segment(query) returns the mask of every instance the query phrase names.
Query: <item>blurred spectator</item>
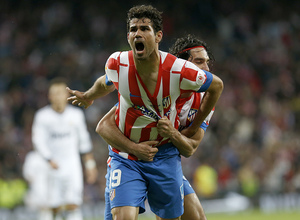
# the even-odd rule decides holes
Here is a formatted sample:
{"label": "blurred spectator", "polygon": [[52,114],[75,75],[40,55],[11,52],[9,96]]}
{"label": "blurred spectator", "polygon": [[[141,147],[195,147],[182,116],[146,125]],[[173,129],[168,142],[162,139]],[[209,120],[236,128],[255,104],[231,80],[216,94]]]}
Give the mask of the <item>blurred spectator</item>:
{"label": "blurred spectator", "polygon": [[5,208],[12,209],[17,206],[22,204],[23,202],[23,198],[25,194],[27,189],[25,181],[19,178],[17,179],[9,180],[1,179],[0,177],[0,193],[1,191],[0,198],[0,207]]}
{"label": "blurred spectator", "polygon": [[196,187],[194,188],[197,194],[198,195],[204,199],[213,198],[217,195],[218,187],[218,181],[217,174],[216,170],[207,163],[206,163],[197,167],[194,177],[194,184]]}

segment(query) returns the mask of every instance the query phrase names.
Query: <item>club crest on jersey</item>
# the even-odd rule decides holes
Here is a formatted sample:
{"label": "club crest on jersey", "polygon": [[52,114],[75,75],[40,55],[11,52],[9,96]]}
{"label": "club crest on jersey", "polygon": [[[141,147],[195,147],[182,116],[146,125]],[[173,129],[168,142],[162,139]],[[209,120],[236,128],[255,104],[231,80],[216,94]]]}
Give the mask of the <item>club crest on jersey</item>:
{"label": "club crest on jersey", "polygon": [[170,106],[171,102],[171,97],[169,96],[165,97],[164,97],[162,101],[163,104],[163,108],[168,108]]}
{"label": "club crest on jersey", "polygon": [[113,190],[110,190],[110,200],[112,201],[115,197],[115,189],[111,189]]}
{"label": "club crest on jersey", "polygon": [[198,110],[196,109],[190,109],[190,111],[189,111],[187,119],[190,121],[193,121],[195,117]]}
{"label": "club crest on jersey", "polygon": [[198,78],[198,82],[201,86],[202,85],[206,82],[207,76],[202,74],[201,73],[200,71],[198,74],[197,80]]}

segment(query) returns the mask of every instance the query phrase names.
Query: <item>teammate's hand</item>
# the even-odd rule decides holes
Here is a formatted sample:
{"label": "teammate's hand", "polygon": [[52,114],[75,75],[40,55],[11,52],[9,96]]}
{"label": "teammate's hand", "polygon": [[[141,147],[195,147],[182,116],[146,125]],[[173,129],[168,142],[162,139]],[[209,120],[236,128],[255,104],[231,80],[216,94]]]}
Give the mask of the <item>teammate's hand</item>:
{"label": "teammate's hand", "polygon": [[137,150],[133,154],[141,160],[146,161],[153,161],[154,156],[155,156],[158,151],[158,148],[155,146],[160,142],[156,141],[147,141],[143,142],[137,144],[140,145],[136,148]]}
{"label": "teammate's hand", "polygon": [[81,92],[76,90],[72,90],[68,87],[66,88],[68,92],[72,95],[71,97],[67,98],[68,101],[72,101],[70,102],[74,105],[77,105],[81,107],[87,108],[91,105],[92,105],[94,101],[92,100],[90,100],[86,98],[85,99],[84,92]]}

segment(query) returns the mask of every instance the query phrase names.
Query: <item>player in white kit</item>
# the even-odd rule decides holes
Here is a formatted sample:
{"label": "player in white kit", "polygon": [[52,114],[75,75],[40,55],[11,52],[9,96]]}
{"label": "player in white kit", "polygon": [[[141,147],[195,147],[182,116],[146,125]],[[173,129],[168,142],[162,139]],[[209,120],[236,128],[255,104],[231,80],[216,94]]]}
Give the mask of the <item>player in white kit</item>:
{"label": "player in white kit", "polygon": [[65,220],[82,220],[82,216],[80,206],[82,204],[83,184],[83,177],[81,161],[81,153],[85,166],[85,170],[87,178],[87,182],[91,183],[95,182],[97,175],[97,171],[95,161],[91,152],[92,148],[92,144],[90,136],[88,132],[83,111],[76,107],[69,105],[66,100],[69,95],[65,89],[67,84],[61,79],[54,79],[50,84],[48,97],[49,97],[50,104],[38,110],[35,115],[32,130],[32,140],[34,147],[46,162],[47,160],[51,167],[49,173],[48,194],[47,201],[53,212],[53,220],[58,215],[65,215]]}
{"label": "player in white kit", "polygon": [[44,160],[38,152],[34,151],[30,151],[26,155],[23,166],[23,173],[24,179],[29,183],[29,188],[25,197],[24,201],[26,206],[30,209],[37,211],[38,216],[37,219],[40,220],[51,220],[51,211],[48,204],[47,200],[48,194],[48,187],[49,179],[48,181],[50,166],[46,160]]}

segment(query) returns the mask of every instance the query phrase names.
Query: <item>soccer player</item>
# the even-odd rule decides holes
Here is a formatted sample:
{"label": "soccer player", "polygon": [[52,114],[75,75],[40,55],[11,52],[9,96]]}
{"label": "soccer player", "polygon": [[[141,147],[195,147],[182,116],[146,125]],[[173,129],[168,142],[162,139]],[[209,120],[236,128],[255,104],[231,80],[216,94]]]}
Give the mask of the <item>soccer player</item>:
{"label": "soccer player", "polygon": [[[187,37],[179,38],[170,49],[170,53],[184,59],[192,62],[201,69],[208,71],[210,70],[208,65],[212,56],[205,43],[194,36],[190,35],[185,36]],[[213,113],[213,110],[202,124],[194,136],[189,139],[183,136],[173,127],[168,119],[164,118],[159,120],[157,128],[160,134],[164,134],[174,140],[175,146],[179,148],[180,153],[186,157],[188,157],[194,153],[200,144]],[[180,123],[180,130],[188,127],[193,121],[198,108],[203,100],[205,93],[183,93],[178,103],[178,108]],[[191,219],[196,220],[206,220],[206,217],[200,202],[188,180],[184,176],[184,213],[181,217],[182,220],[187,220]],[[125,138],[117,127],[114,119],[114,115],[116,108],[116,106],[111,109],[111,111],[103,117],[97,125],[96,132],[104,139],[111,143],[114,148],[119,147],[113,143],[116,141],[110,137],[112,133],[119,134],[118,138]],[[110,158],[108,159],[107,176],[106,174],[107,184],[105,191],[106,205],[105,216],[105,220],[110,220],[112,219],[110,211],[109,191],[110,175]],[[154,157],[144,157],[144,155],[140,153],[142,149],[133,149],[134,143],[130,143],[123,151],[130,153],[130,152],[134,155],[139,155],[138,158],[147,161],[151,161]],[[126,143],[128,140],[119,140]]]}
{"label": "soccer player", "polygon": [[32,140],[34,147],[44,160],[49,162],[51,168],[49,172],[48,195],[47,200],[52,210],[54,219],[59,215],[65,214],[65,220],[82,220],[82,216],[80,206],[82,202],[83,184],[83,177],[80,154],[81,154],[85,165],[85,170],[88,183],[94,183],[97,176],[97,170],[93,155],[91,152],[92,148],[91,140],[87,128],[84,115],[82,109],[77,108],[67,103],[68,92],[66,90],[66,83],[63,79],[55,78],[50,84],[48,95],[50,104],[38,110],[34,117],[32,132]]}
{"label": "soccer player", "polygon": [[[189,61],[193,63],[202,70],[209,71],[209,63],[213,58],[205,43],[191,34],[185,37],[177,39],[174,45],[170,48],[169,52],[178,57]],[[209,122],[214,112],[214,107],[209,115],[205,119],[194,135],[186,139],[167,121],[169,120],[159,121],[158,125],[160,134],[164,133],[166,136],[170,137],[172,142],[179,148],[180,153],[184,156],[188,157],[194,154],[203,138],[205,132],[209,124]],[[187,129],[193,122],[197,113],[196,109],[204,102],[206,101],[205,92],[197,93],[188,93],[182,94],[180,101],[179,99],[178,109],[180,121],[180,129],[184,134],[189,135],[189,133],[182,129]],[[188,220],[192,219],[199,220],[207,220],[203,209],[198,197],[187,179],[184,177],[184,213],[181,217],[182,220]]]}
{"label": "soccer player", "polygon": [[31,209],[37,212],[38,216],[37,217],[38,220],[51,220],[51,211],[47,201],[48,191],[49,185],[48,187],[49,179],[48,181],[50,166],[44,158],[37,152],[33,150],[28,152],[25,158],[23,166],[23,173],[24,179],[29,183],[29,188],[25,197],[24,201],[26,206]]}
{"label": "soccer player", "polygon": [[[179,219],[183,212],[183,187],[181,161],[178,149],[171,143],[169,138],[165,138],[159,135],[157,129],[157,124],[160,118],[166,116],[174,127],[178,129],[179,121],[175,103],[183,91],[195,91],[200,92],[207,91],[209,100],[197,110],[202,113],[208,115],[220,96],[223,89],[223,84],[222,80],[208,72],[200,69],[190,62],[178,58],[168,53],[159,50],[158,46],[163,36],[161,14],[155,7],[142,5],[129,9],[127,22],[128,32],[127,36],[131,51],[113,53],[106,62],[106,74],[98,79],[90,89],[85,92],[68,89],[73,96],[67,99],[73,103],[71,104],[87,107],[91,105],[94,99],[104,96],[115,88],[118,89],[119,104],[116,113],[116,123],[123,134],[138,145],[144,141],[152,141],[147,147],[151,153],[155,155],[152,162],[139,161],[136,156],[119,151],[113,147],[110,151],[111,177],[110,202],[114,219],[137,219],[139,212],[145,211],[141,208],[147,196],[151,210],[162,219]],[[193,123],[196,128],[200,120]],[[118,143],[119,150],[124,143]],[[150,145],[157,145],[156,149]]]}

